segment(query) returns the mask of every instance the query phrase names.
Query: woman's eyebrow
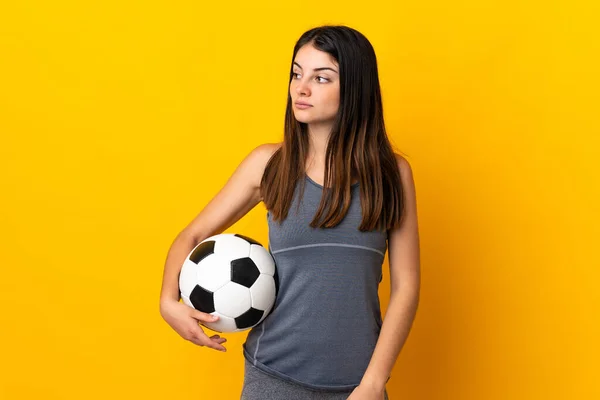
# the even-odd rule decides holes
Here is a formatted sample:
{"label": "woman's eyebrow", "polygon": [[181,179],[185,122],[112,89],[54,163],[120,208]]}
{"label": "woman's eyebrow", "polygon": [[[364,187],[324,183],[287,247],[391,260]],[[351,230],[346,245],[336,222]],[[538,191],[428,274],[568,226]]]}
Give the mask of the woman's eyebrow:
{"label": "woman's eyebrow", "polygon": [[[312,71],[332,70],[330,71],[332,71],[336,73],[338,72],[333,69],[328,67],[319,67],[321,68],[316,68]],[[294,61],[293,64],[297,65],[301,70],[302,68],[298,63]]]}

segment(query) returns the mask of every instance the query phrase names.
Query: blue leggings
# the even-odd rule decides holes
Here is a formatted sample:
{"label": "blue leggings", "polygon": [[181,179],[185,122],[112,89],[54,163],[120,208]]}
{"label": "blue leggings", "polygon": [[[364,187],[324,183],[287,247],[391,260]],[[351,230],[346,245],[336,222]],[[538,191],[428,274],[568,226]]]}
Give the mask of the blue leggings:
{"label": "blue leggings", "polygon": [[[277,378],[265,373],[252,365],[248,360],[244,359],[244,382],[240,400],[346,400],[353,390],[342,392],[333,392],[315,391],[304,387],[294,383]],[[384,396],[384,400],[389,400],[386,390]]]}

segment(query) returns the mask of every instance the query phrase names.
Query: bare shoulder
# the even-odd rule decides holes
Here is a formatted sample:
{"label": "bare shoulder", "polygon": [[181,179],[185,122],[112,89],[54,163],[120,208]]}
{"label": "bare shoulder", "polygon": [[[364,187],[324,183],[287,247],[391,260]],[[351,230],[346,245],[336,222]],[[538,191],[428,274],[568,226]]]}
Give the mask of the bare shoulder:
{"label": "bare shoulder", "polygon": [[407,159],[399,154],[395,153],[394,152],[396,159],[397,163],[403,180],[407,178],[413,179],[412,178],[412,171],[411,166]]}
{"label": "bare shoulder", "polygon": [[265,143],[256,147],[252,152],[254,156],[256,162],[254,166],[256,170],[257,175],[261,178],[268,163],[271,158],[277,150],[281,147],[282,143]]}
{"label": "bare shoulder", "polygon": [[254,151],[258,152],[263,160],[265,165],[265,167],[269,160],[276,151],[281,147],[282,143],[266,143],[258,146],[254,149]]}
{"label": "bare shoulder", "polygon": [[252,184],[255,189],[259,188],[266,167],[273,154],[281,147],[281,143],[265,143],[260,145],[259,145],[252,150],[242,164],[244,169],[246,169],[247,174],[251,175]]}

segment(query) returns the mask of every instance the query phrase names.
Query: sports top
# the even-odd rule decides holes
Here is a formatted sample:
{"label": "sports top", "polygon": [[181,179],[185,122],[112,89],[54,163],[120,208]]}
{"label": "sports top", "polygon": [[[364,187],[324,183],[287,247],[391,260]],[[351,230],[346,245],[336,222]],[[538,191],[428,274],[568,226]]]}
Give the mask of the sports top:
{"label": "sports top", "polygon": [[[292,204],[285,220],[280,224],[272,220],[269,210],[267,216],[269,232],[269,251],[275,260],[279,282],[279,288],[275,303],[270,313],[261,323],[250,330],[243,346],[244,357],[256,367],[268,374],[315,390],[332,391],[348,391],[359,385],[372,356],[382,325],[378,288],[382,278],[382,265],[387,248],[387,231],[362,232],[358,230],[362,217],[360,202],[359,183],[353,184],[351,205],[342,222],[333,228],[311,228],[309,224],[318,208],[324,188],[306,175],[304,194],[300,199],[300,184],[296,187]],[[295,212],[300,200],[299,211]]]}

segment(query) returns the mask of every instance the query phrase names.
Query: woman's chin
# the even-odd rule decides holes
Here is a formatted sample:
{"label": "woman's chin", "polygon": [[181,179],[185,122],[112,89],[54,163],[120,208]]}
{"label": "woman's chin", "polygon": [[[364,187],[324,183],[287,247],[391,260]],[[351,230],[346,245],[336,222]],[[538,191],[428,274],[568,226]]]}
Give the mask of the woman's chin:
{"label": "woman's chin", "polygon": [[313,122],[313,119],[301,116],[299,116],[295,115],[295,119],[299,122],[308,124]]}

